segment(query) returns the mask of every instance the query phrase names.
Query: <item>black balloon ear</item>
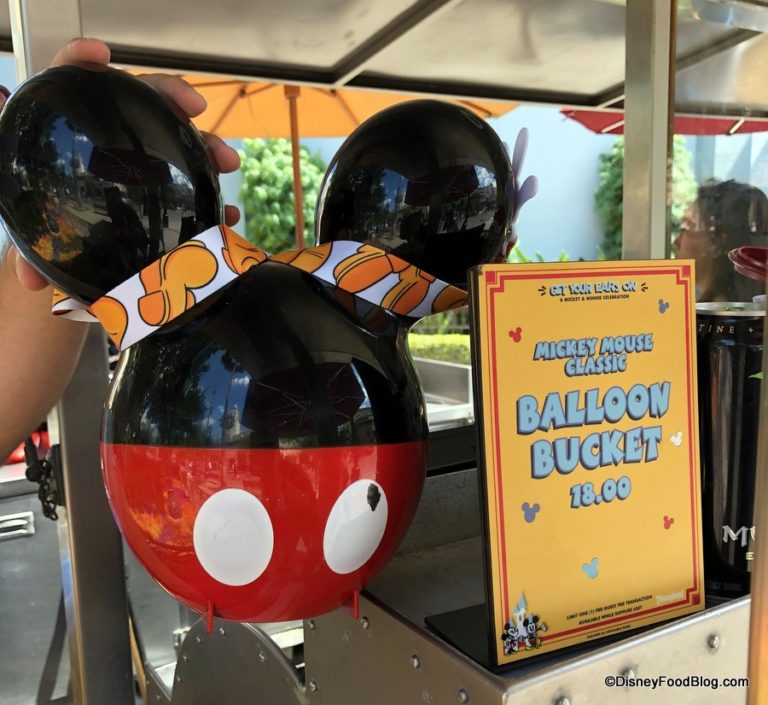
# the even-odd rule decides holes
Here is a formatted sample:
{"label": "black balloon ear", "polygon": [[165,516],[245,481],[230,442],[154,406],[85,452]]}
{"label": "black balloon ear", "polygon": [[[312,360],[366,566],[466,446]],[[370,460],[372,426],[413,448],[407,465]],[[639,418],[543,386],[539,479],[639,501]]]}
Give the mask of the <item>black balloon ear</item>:
{"label": "black balloon ear", "polygon": [[8,154],[14,151],[18,144],[18,137],[14,134],[2,134],[0,137],[0,154]]}
{"label": "black balloon ear", "polygon": [[[15,198],[19,195],[21,188],[16,178],[5,170],[0,173],[0,199],[11,199]],[[0,134],[0,155],[12,155],[18,144],[18,137],[14,134]]]}
{"label": "black balloon ear", "polygon": [[14,246],[56,287],[89,305],[191,236],[224,222],[217,177],[204,142],[187,117],[179,117],[158,91],[128,73],[102,66],[59,66],[39,73],[22,84],[8,100],[0,113],[0,208]]}
{"label": "black balloon ear", "polygon": [[15,178],[8,173],[0,172],[0,198],[15,199],[21,193],[21,188]]}
{"label": "black balloon ear", "polygon": [[390,252],[420,269],[452,285],[466,289],[467,269],[478,264],[498,261],[505,256],[515,207],[515,176],[507,150],[492,128],[470,111],[446,102],[422,100],[401,104],[378,113],[355,130],[338,151],[324,178],[317,206],[316,229],[318,245],[335,240],[363,241]]}

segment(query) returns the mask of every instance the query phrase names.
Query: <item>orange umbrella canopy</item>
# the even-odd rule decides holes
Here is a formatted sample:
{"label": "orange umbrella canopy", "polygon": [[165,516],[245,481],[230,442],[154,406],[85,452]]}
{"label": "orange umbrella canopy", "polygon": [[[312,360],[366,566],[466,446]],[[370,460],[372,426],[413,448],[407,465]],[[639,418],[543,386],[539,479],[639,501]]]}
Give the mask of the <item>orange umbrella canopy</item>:
{"label": "orange umbrella canopy", "polygon": [[[184,79],[206,98],[207,110],[193,121],[198,129],[215,134],[222,138],[262,137],[267,138],[290,138],[292,142],[294,183],[294,202],[297,246],[301,248],[304,244],[303,199],[300,174],[299,137],[321,138],[346,136],[370,116],[393,105],[425,96],[348,88],[340,89],[307,85],[303,86],[251,81],[234,78],[185,75]],[[509,102],[450,99],[450,101],[468,108],[484,119],[501,116],[517,106]]]}
{"label": "orange umbrella canopy", "polygon": [[[274,83],[245,81],[237,79],[187,75],[183,77],[207,99],[208,109],[194,121],[199,129],[214,133],[224,138],[263,137],[292,137],[289,104],[286,94],[295,93],[299,135],[303,137],[338,137],[348,135],[364,120],[387,107],[424,96],[348,88],[336,89],[318,86],[289,86]],[[450,101],[468,108],[483,118],[498,117],[516,107],[513,103],[494,101],[480,101],[455,99]]]}

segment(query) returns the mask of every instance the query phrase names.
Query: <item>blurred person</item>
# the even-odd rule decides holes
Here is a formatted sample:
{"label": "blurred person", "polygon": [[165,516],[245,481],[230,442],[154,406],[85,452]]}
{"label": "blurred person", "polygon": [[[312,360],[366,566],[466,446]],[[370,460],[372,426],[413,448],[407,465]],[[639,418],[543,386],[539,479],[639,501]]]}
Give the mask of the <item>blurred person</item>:
{"label": "blurred person", "polygon": [[[75,368],[86,333],[87,325],[51,315],[51,290],[47,281],[8,244],[4,236],[0,233],[0,391],[0,464],[15,447],[36,428],[62,394]],[[148,74],[140,77],[165,95],[190,117],[201,114],[206,108],[205,99],[180,77],[164,74]],[[110,51],[106,44],[96,39],[80,38],[71,41],[61,49],[52,60],[51,65],[90,63],[106,65],[110,62]],[[239,166],[238,153],[214,135],[204,135],[212,159],[220,173],[235,171]],[[227,224],[232,225],[240,218],[237,209],[226,205],[225,216]],[[9,93],[4,88],[0,93],[0,108],[4,103]]]}
{"label": "blurred person", "polygon": [[696,273],[696,301],[751,301],[755,295],[764,293],[764,285],[737,273],[728,257],[729,251],[742,246],[768,244],[768,199],[762,191],[747,184],[730,180],[723,182],[710,181],[701,185],[696,198],[686,212],[678,235],[673,244],[674,251],[677,258],[695,259]]}

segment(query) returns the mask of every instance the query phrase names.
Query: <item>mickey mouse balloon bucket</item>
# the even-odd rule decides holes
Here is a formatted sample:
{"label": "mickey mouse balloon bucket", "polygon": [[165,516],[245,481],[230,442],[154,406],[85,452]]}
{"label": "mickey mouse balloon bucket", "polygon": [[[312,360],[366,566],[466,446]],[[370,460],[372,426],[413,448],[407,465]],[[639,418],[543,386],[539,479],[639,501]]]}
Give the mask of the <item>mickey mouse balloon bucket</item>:
{"label": "mickey mouse balloon bucket", "polygon": [[151,88],[125,73],[99,67],[56,67],[31,78],[10,98],[0,118],[0,212],[15,246],[57,289],[54,312],[101,322],[121,354],[103,414],[101,457],[110,505],[124,537],[147,571],[175,598],[206,616],[253,622],[298,619],[326,612],[352,599],[392,555],[413,517],[424,481],[427,428],[425,406],[406,342],[407,330],[419,317],[464,304],[466,269],[503,258],[514,240],[512,224],[521,203],[536,190],[533,176],[519,190],[515,178],[525,147],[519,139],[513,164],[495,132],[467,110],[439,102],[417,101],[385,110],[362,125],[346,140],[326,173],[318,209],[316,247],[270,256],[224,227],[217,180],[199,133]]}

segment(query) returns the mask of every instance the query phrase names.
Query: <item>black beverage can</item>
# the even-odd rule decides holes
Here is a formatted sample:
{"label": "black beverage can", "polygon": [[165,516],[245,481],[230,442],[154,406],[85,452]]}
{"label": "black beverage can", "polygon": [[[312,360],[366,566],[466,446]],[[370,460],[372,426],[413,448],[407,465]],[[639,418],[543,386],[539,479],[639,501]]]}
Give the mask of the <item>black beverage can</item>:
{"label": "black beverage can", "polygon": [[764,304],[711,302],[697,304],[697,337],[700,452],[702,479],[702,522],[706,597],[711,604],[749,594],[755,530],[753,520],[763,349]]}

